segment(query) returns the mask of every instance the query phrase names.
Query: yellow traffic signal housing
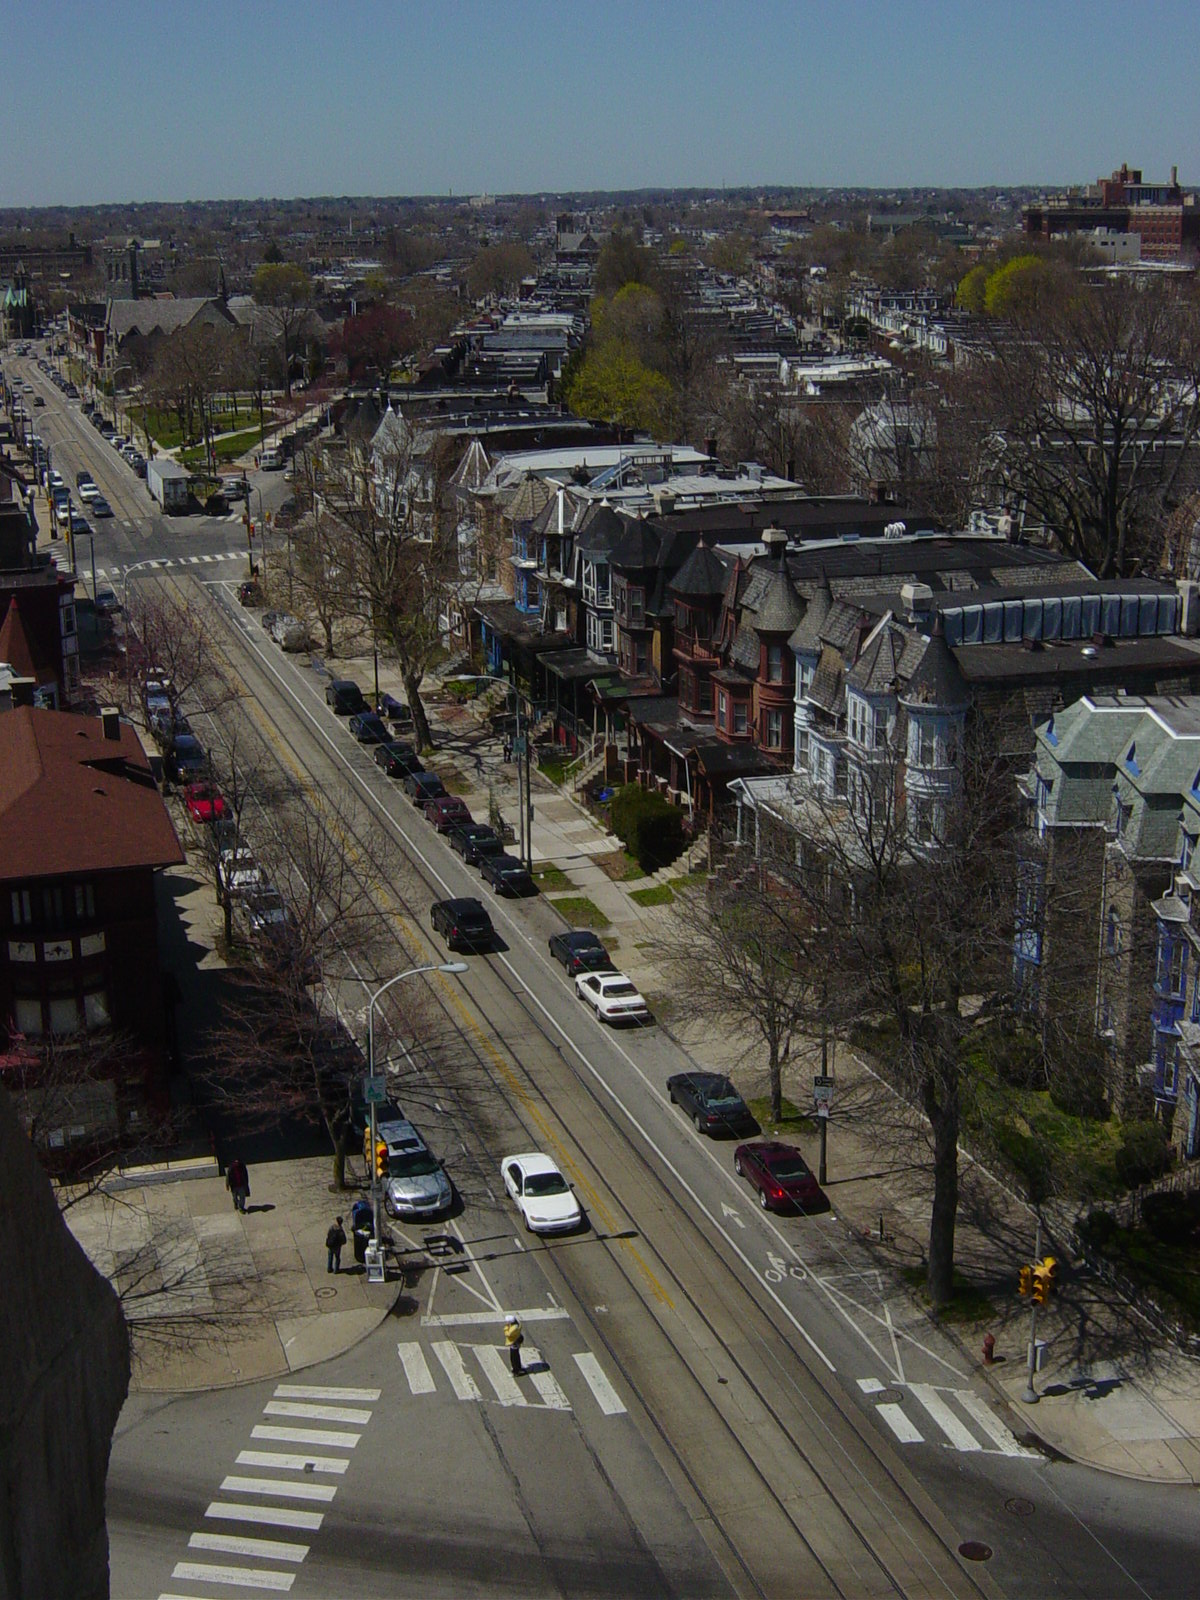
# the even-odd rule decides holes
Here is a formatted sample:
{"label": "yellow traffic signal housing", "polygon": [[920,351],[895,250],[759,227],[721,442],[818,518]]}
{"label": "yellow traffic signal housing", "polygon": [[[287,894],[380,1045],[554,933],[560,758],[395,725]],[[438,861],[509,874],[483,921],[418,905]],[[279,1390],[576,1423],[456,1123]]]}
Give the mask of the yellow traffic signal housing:
{"label": "yellow traffic signal housing", "polygon": [[1047,1255],[1042,1261],[1041,1265],[1047,1284],[1048,1292],[1053,1292],[1056,1287],[1059,1267],[1056,1258]]}
{"label": "yellow traffic signal housing", "polygon": [[1027,1297],[1032,1293],[1033,1283],[1033,1268],[1029,1265],[1022,1265],[1019,1270],[1018,1286],[1020,1295]]}
{"label": "yellow traffic signal housing", "polygon": [[387,1176],[389,1166],[388,1149],[387,1144],[381,1141],[376,1143],[375,1152],[375,1177],[382,1178]]}
{"label": "yellow traffic signal housing", "polygon": [[1033,1285],[1032,1296],[1035,1304],[1043,1305],[1048,1303],[1053,1294],[1057,1272],[1057,1261],[1053,1258],[1049,1257],[1033,1266]]}

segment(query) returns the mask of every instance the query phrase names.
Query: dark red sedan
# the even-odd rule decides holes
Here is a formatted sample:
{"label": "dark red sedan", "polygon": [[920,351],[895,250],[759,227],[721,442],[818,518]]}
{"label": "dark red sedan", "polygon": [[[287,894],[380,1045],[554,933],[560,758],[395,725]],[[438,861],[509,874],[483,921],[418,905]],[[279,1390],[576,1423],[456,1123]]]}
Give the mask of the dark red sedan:
{"label": "dark red sedan", "polygon": [[806,1212],[827,1210],[828,1202],[815,1177],[799,1151],[790,1145],[775,1140],[738,1145],[734,1155],[735,1171],[757,1189],[761,1208],[784,1212],[795,1210]]}
{"label": "dark red sedan", "polygon": [[460,797],[444,795],[428,800],[423,807],[426,820],[432,823],[439,833],[446,833],[453,827],[469,823],[473,820],[470,811],[465,802]]}

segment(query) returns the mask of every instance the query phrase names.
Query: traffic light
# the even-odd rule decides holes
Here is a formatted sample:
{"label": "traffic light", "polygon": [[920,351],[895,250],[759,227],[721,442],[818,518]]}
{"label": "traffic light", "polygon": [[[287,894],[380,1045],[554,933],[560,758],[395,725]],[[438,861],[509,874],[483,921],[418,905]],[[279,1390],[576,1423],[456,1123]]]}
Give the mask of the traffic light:
{"label": "traffic light", "polygon": [[1048,1256],[1033,1266],[1033,1283],[1032,1296],[1035,1304],[1043,1305],[1048,1303],[1054,1291],[1057,1277],[1058,1267],[1056,1259]]}
{"label": "traffic light", "polygon": [[1033,1287],[1033,1268],[1029,1265],[1022,1265],[1019,1270],[1018,1286],[1020,1295],[1026,1297],[1031,1295]]}
{"label": "traffic light", "polygon": [[387,1176],[389,1167],[388,1150],[386,1143],[378,1141],[375,1148],[375,1177],[381,1179]]}
{"label": "traffic light", "polygon": [[1058,1273],[1058,1263],[1055,1257],[1047,1256],[1040,1262],[1047,1286],[1047,1294],[1053,1293],[1056,1288]]}

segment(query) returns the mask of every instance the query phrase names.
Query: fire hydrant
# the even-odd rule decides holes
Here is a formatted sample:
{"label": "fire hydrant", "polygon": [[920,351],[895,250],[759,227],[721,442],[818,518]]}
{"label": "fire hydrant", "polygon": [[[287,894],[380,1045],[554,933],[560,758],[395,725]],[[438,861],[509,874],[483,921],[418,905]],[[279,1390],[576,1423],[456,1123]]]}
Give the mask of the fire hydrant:
{"label": "fire hydrant", "polygon": [[983,1360],[985,1365],[992,1365],[994,1362],[995,1338],[993,1334],[989,1333],[984,1337],[983,1344]]}

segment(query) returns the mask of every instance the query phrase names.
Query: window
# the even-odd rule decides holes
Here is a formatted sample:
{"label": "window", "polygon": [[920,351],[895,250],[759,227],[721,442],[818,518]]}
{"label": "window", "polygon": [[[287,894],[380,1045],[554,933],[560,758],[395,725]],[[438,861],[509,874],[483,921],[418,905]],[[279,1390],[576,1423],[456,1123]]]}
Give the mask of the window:
{"label": "window", "polygon": [[45,886],[42,891],[42,909],[44,925],[48,928],[56,928],[62,925],[64,917],[64,900],[62,885]]}
{"label": "window", "polygon": [[717,714],[720,725],[727,730],[729,726],[728,715],[728,698],[724,690],[719,690],[717,697]]}
{"label": "window", "polygon": [[44,1032],[44,1022],[41,1001],[37,998],[29,998],[17,996],[13,1002],[14,1021],[19,1032],[28,1038],[41,1037]]}
{"label": "window", "polygon": [[1119,915],[1115,907],[1110,907],[1106,921],[1105,930],[1105,939],[1106,951],[1111,954],[1117,954],[1121,947],[1121,925]]}
{"label": "window", "polygon": [[11,893],[11,900],[12,922],[14,926],[26,926],[32,924],[32,898],[29,889],[13,889]]}
{"label": "window", "polygon": [[1180,862],[1181,868],[1186,871],[1190,866],[1197,841],[1197,836],[1190,834],[1184,829],[1182,835]]}
{"label": "window", "polygon": [[810,662],[798,662],[797,673],[797,700],[807,698],[814,674],[814,665]]}
{"label": "window", "polygon": [[766,744],[769,749],[778,749],[782,746],[783,732],[783,721],[782,710],[772,709],[766,712],[766,729],[765,734]]}
{"label": "window", "polygon": [[794,770],[798,772],[805,772],[809,771],[810,737],[808,731],[804,730],[796,733],[796,744],[794,764]]}
{"label": "window", "polygon": [[917,721],[915,746],[916,750],[916,764],[921,767],[933,767],[936,763],[936,743],[933,729],[923,719]]}
{"label": "window", "polygon": [[773,683],[781,683],[783,679],[783,645],[778,643],[770,643],[767,647],[766,655],[767,659],[767,681]]}
{"label": "window", "polygon": [[1164,938],[1162,949],[1160,955],[1160,985],[1164,994],[1175,997],[1182,995],[1186,977],[1187,965],[1186,960],[1187,946],[1182,938]]}
{"label": "window", "polygon": [[749,709],[745,701],[735,701],[733,707],[733,733],[744,736],[748,731],[749,725]]}
{"label": "window", "polygon": [[83,998],[85,1025],[89,1030],[108,1026],[111,1022],[108,995],[106,989],[99,989],[85,993]]}
{"label": "window", "polygon": [[52,1034],[61,1035],[76,1032],[80,1026],[80,1007],[74,994],[49,998],[49,1030]]}
{"label": "window", "polygon": [[913,805],[912,818],[912,836],[916,842],[925,844],[934,841],[934,820],[933,803],[929,797],[918,797]]}
{"label": "window", "polygon": [[74,885],[75,916],[77,921],[92,920],[95,915],[94,891],[92,883],[83,883]]}
{"label": "window", "polygon": [[850,739],[860,746],[868,746],[870,742],[872,721],[870,709],[867,704],[856,696],[850,697],[848,705]]}

